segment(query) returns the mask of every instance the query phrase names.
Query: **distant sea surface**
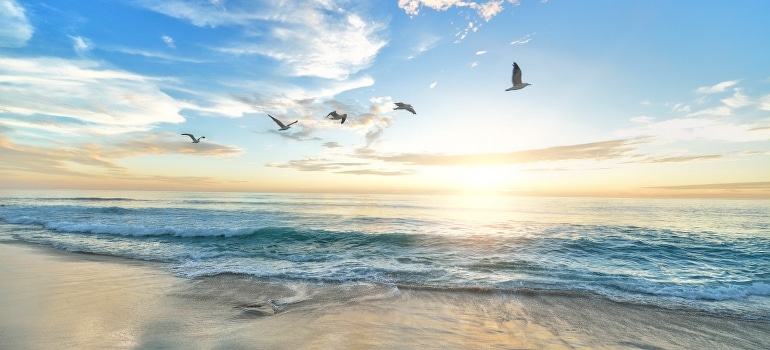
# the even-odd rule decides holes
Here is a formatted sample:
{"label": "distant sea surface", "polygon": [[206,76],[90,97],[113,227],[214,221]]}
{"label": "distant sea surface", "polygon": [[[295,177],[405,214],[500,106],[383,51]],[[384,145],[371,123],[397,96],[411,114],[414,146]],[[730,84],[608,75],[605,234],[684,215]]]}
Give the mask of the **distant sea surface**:
{"label": "distant sea surface", "polygon": [[394,289],[407,288],[478,293],[548,293],[608,299],[612,301],[765,321],[770,321],[770,200],[648,199],[362,195],[83,191],[0,191],[0,241],[19,241],[71,251],[160,262],[174,274],[187,278],[234,274],[252,276],[278,283],[317,283],[329,285],[363,283],[384,285]]}

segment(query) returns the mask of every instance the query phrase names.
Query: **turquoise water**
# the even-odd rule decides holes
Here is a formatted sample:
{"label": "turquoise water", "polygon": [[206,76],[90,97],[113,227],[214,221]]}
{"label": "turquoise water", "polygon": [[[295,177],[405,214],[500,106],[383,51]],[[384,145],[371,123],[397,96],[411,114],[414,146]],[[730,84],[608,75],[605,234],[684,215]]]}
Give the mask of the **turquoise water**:
{"label": "turquoise water", "polygon": [[40,192],[0,191],[0,240],[21,241],[65,250],[163,262],[176,275],[192,278],[225,274],[243,274],[285,283],[304,282],[329,284],[380,283],[399,288],[420,288],[482,292],[564,293],[674,309],[684,309],[735,317],[770,320],[770,200],[699,200],[436,196],[346,195],[90,191],[56,191]]}

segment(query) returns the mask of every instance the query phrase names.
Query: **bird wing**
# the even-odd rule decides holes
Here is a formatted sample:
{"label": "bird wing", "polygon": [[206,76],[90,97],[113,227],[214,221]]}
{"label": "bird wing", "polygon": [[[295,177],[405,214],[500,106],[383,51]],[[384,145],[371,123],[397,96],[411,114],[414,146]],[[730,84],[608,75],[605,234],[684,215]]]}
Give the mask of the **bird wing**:
{"label": "bird wing", "polygon": [[522,72],[519,66],[514,61],[513,65],[513,69],[512,80],[513,85],[521,85],[522,83]]}
{"label": "bird wing", "polygon": [[286,127],[282,122],[268,114],[269,117],[282,128],[285,128]]}
{"label": "bird wing", "polygon": [[405,104],[401,102],[396,102],[395,104],[399,107],[403,108]]}
{"label": "bird wing", "polygon": [[330,116],[335,117],[339,116],[338,115],[336,111],[333,111],[328,114],[327,115],[325,118],[328,118]]}
{"label": "bird wing", "polygon": [[194,135],[187,133],[182,134],[180,135],[185,135],[190,137],[193,141],[196,141],[196,137],[195,139]]}
{"label": "bird wing", "polygon": [[341,124],[345,124],[344,123],[347,118],[347,114],[343,114],[341,122]]}
{"label": "bird wing", "polygon": [[298,122],[298,120],[295,120],[295,121],[288,124],[287,127],[292,125]]}
{"label": "bird wing", "polygon": [[410,106],[405,109],[414,114],[416,114],[415,110]]}

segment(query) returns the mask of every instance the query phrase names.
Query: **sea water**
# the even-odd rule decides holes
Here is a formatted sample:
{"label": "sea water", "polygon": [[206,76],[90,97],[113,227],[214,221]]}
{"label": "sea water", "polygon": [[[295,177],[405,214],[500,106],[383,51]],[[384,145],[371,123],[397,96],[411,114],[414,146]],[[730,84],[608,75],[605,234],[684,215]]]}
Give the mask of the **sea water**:
{"label": "sea water", "polygon": [[566,198],[494,196],[281,194],[231,193],[108,191],[0,191],[0,241],[20,241],[70,251],[160,262],[175,274],[189,279],[236,274],[288,285],[307,283],[344,286],[357,283],[452,292],[551,293],[590,297],[648,306],[697,311],[721,316],[770,321],[770,200]]}

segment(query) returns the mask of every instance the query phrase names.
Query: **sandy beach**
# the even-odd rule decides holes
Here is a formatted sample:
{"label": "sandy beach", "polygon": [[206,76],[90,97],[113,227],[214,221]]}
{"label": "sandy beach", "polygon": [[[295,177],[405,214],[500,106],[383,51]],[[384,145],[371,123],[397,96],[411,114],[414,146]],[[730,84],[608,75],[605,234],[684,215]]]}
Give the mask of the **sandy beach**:
{"label": "sandy beach", "polygon": [[599,298],[582,298],[547,295],[500,294],[399,289],[389,286],[365,284],[333,285],[272,283],[242,276],[228,275],[189,280],[173,276],[159,264],[118,258],[65,252],[23,244],[5,242],[0,245],[0,349],[375,349],[602,349],[677,349],[759,349],[770,343],[770,323],[615,303]]}

